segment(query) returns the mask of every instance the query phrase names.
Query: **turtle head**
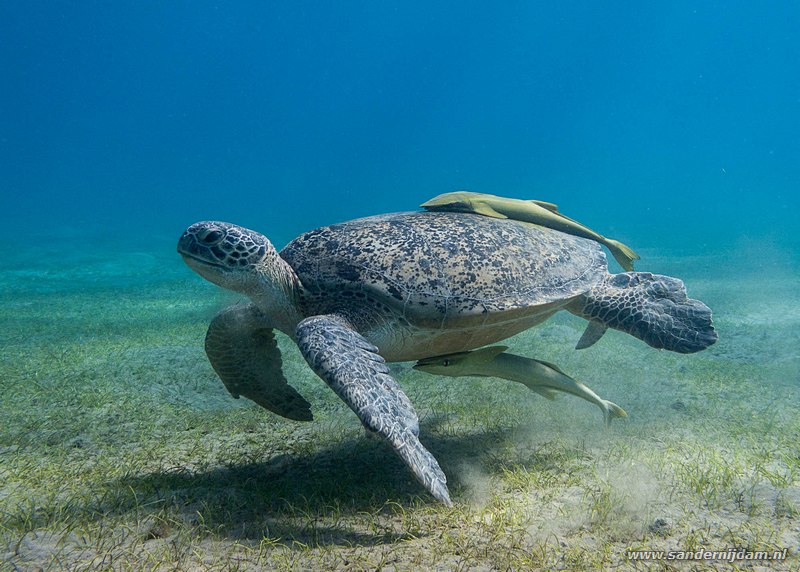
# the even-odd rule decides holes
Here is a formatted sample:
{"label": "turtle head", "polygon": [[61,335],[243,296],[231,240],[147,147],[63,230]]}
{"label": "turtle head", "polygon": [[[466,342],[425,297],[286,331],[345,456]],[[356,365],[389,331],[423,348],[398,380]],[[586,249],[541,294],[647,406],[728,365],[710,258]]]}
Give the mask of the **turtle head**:
{"label": "turtle head", "polygon": [[296,273],[280,256],[275,248],[265,236],[251,230],[229,223],[214,221],[205,221],[192,224],[179,239],[177,249],[189,267],[206,279],[217,285],[249,296],[275,327],[291,335],[301,318],[296,305],[296,296],[301,285]]}
{"label": "turtle head", "polygon": [[242,227],[228,223],[215,221],[206,221],[193,224],[185,231],[178,241],[177,250],[189,267],[206,279],[220,286],[246,294],[250,294],[258,289],[264,277],[269,277],[271,266],[277,263],[278,257],[277,251],[265,236]]}

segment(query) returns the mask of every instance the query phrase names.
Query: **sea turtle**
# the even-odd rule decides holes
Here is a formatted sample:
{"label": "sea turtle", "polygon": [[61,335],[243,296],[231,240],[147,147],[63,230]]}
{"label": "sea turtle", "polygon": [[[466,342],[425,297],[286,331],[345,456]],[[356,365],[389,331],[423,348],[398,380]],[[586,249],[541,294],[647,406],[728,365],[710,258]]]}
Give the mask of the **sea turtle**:
{"label": "sea turtle", "polygon": [[211,364],[233,396],[244,395],[269,410],[290,419],[311,420],[310,404],[285,381],[273,329],[292,337],[313,371],[355,412],[367,429],[384,437],[427,490],[444,504],[451,504],[444,473],[431,453],[420,443],[417,413],[384,362],[416,360],[477,349],[520,333],[564,309],[590,320],[591,335],[582,337],[582,346],[591,345],[608,326],[632,334],[654,347],[685,353],[700,351],[716,341],[710,309],[700,301],[688,298],[681,280],[640,271],[610,275],[599,243],[528,223],[455,212],[412,212],[374,216],[312,230],[294,239],[279,253],[262,234],[225,222],[199,222],[189,227],[178,240],[178,251],[190,267],[212,283],[244,294],[251,300],[223,310],[210,322],[205,346]]}

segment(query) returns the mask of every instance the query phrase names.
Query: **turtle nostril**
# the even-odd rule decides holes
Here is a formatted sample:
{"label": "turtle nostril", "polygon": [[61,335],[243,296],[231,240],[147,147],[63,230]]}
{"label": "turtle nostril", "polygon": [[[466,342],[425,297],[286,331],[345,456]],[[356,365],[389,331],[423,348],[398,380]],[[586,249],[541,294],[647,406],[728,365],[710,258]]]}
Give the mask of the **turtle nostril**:
{"label": "turtle nostril", "polygon": [[215,229],[207,230],[199,234],[198,237],[203,243],[211,245],[211,244],[215,244],[220,241],[224,237],[224,233],[222,231]]}

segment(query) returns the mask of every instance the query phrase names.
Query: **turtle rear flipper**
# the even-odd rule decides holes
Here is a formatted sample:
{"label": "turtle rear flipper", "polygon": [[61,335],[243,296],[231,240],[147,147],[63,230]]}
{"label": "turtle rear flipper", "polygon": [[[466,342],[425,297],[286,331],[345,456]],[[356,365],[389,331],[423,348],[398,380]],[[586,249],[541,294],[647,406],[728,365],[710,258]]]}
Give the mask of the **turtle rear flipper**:
{"label": "turtle rear flipper", "polygon": [[567,308],[572,312],[593,322],[631,334],[653,347],[681,353],[695,353],[717,342],[718,336],[713,326],[711,309],[699,300],[688,298],[684,284],[681,280],[666,276],[642,272],[630,272],[606,276],[605,280],[577,299]]}
{"label": "turtle rear flipper", "polygon": [[313,419],[309,403],[288,383],[283,374],[281,355],[272,330],[263,315],[253,303],[231,306],[218,313],[209,326],[205,341],[205,349],[212,366],[234,398],[244,396],[270,411],[289,419],[308,422]]}
{"label": "turtle rear flipper", "polygon": [[401,388],[391,376],[383,358],[377,352],[377,348],[352,328],[345,318],[335,315],[319,315],[302,320],[296,330],[296,340],[301,352],[310,366],[358,416],[367,429],[385,438],[423,486],[436,498],[452,507],[444,473],[436,460],[418,439],[418,420],[417,415]]}

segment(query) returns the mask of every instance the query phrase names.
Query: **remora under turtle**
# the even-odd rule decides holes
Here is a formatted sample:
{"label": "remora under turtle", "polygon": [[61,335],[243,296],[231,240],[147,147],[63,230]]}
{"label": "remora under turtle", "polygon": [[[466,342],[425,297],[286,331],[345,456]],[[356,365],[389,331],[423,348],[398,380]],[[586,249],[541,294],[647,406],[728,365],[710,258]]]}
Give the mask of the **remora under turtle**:
{"label": "remora under turtle", "polygon": [[383,436],[430,493],[445,504],[451,504],[444,474],[435,458],[419,441],[418,419],[414,408],[389,371],[384,361],[407,361],[472,350],[507,338],[538,324],[562,308],[591,321],[581,345],[591,345],[607,327],[630,333],[656,348],[685,353],[701,351],[717,340],[708,306],[688,297],[681,280],[639,271],[609,275],[604,254],[596,242],[522,222],[451,212],[415,212],[374,216],[316,229],[299,236],[278,253],[266,236],[225,222],[199,222],[189,227],[179,239],[178,251],[193,270],[217,285],[245,294],[251,301],[222,310],[213,320],[206,336],[206,351],[213,367],[234,397],[242,395],[289,419],[311,420],[310,405],[288,384],[282,373],[280,354],[272,331],[276,329],[294,339],[311,368],[347,403],[368,429]]}

